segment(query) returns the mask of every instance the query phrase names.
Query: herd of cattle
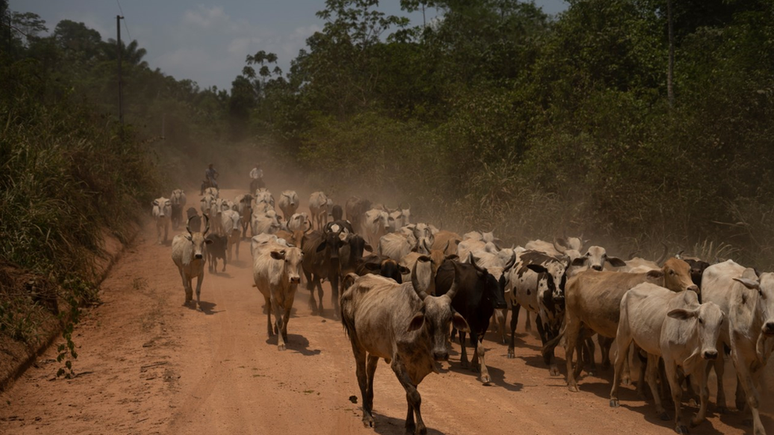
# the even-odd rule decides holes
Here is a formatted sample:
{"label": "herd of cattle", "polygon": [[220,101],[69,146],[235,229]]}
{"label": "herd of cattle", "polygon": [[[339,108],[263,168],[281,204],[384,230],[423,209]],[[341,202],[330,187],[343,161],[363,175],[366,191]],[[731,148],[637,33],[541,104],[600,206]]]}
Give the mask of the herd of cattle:
{"label": "herd of cattle", "polygon": [[[362,397],[363,423],[372,427],[373,377],[379,357],[387,361],[405,390],[408,404],[406,432],[427,433],[420,411],[419,382],[449,357],[450,332],[459,334],[462,366],[478,371],[482,383],[490,383],[482,341],[491,321],[498,330],[498,340],[507,343],[506,317],[511,312],[508,358],[515,357],[514,338],[520,307],[535,316],[535,324],[543,344],[542,355],[551,375],[560,375],[554,359],[554,347],[564,343],[567,381],[570,391],[578,391],[577,380],[586,363],[594,368],[595,334],[607,367],[614,338],[617,344],[610,407],[618,407],[618,383],[630,381],[629,362],[640,360],[639,393],[647,382],[662,419],[667,420],[658,384],[669,386],[674,404],[675,431],[688,433],[680,408],[683,388],[699,388],[700,410],[689,423],[697,426],[705,417],[708,399],[707,379],[711,368],[717,372],[717,410],[727,410],[723,380],[724,358],[731,356],[737,375],[736,408],[752,414],[755,435],[765,433],[759,414],[760,377],[774,346],[774,273],[760,273],[730,260],[711,264],[701,259],[678,256],[651,261],[636,257],[627,261],[608,255],[603,246],[586,247],[580,238],[556,238],[552,243],[534,239],[523,247],[503,248],[492,232],[472,232],[462,235],[423,223],[410,223],[410,208],[390,209],[353,196],[341,208],[322,192],[312,193],[308,204],[311,215],[298,212],[300,201],[295,191],[283,191],[276,205],[273,195],[264,187],[230,200],[219,197],[218,189],[208,188],[200,201],[200,210],[187,208],[187,232],[174,236],[171,255],[182,277],[186,305],[193,301],[192,279],[197,278],[195,307],[199,308],[205,261],[214,273],[220,258],[223,270],[234,254],[238,260],[240,241],[249,234],[255,286],[265,298],[268,336],[276,335],[280,351],[286,348],[288,320],[302,272],[305,278],[313,314],[323,314],[323,279],[331,282],[331,305],[352,343]],[[159,243],[166,242],[170,220],[173,228],[183,225],[184,191],[175,189],[170,199],[161,197],[152,202]],[[465,335],[470,334],[473,358],[468,362]]]}

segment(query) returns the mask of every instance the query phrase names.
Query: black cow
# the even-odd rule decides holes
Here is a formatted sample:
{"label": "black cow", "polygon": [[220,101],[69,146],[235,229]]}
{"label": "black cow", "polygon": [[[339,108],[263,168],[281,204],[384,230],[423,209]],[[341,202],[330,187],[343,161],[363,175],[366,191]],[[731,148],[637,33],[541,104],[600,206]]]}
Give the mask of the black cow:
{"label": "black cow", "polygon": [[[507,308],[503,288],[493,275],[484,268],[477,265],[471,254],[469,258],[469,264],[463,263],[458,265],[459,273],[458,291],[452,302],[452,307],[464,317],[470,327],[471,340],[474,350],[472,361],[472,370],[480,370],[480,379],[485,385],[491,381],[485,362],[485,351],[482,342],[495,308]],[[448,292],[455,277],[455,260],[445,260],[438,270],[435,278],[436,294],[440,296]],[[468,363],[465,343],[466,333],[460,330],[461,362],[463,367],[467,367]]]}
{"label": "black cow", "polygon": [[356,271],[358,275],[362,276],[369,273],[374,274],[393,279],[400,284],[402,283],[402,275],[411,273],[405,266],[401,266],[394,260],[388,257],[375,254],[363,258]]}
{"label": "black cow", "polygon": [[[341,268],[340,257],[341,250],[345,246],[353,233],[351,225],[346,221],[334,221],[326,224],[323,232],[314,231],[305,235],[302,242],[302,249],[304,253],[303,264],[304,273],[307,280],[307,289],[311,292],[310,305],[313,313],[323,314],[323,292],[320,280],[327,278],[331,282],[332,294],[332,303],[335,308],[335,317],[339,318],[340,307],[338,302],[339,292],[339,280]],[[319,308],[314,295],[314,287],[318,288]]]}
{"label": "black cow", "polygon": [[207,247],[207,253],[209,268],[210,273],[217,273],[217,259],[219,258],[223,260],[223,267],[222,272],[225,272],[226,268],[226,261],[227,239],[225,236],[220,236],[214,233],[206,235],[206,239],[211,241]]}

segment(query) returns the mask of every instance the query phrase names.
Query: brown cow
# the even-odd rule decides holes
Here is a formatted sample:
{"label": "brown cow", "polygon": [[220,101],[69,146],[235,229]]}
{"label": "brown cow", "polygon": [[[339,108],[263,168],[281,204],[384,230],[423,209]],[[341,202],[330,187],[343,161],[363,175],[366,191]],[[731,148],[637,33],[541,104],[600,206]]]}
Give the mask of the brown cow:
{"label": "brown cow", "polygon": [[[356,364],[356,373],[363,403],[363,424],[367,427],[374,427],[374,419],[372,415],[373,399],[373,379],[378,360],[382,358],[388,363],[406,392],[408,411],[405,427],[407,433],[426,433],[426,428],[420,413],[421,397],[416,388],[426,375],[436,370],[436,362],[448,360],[447,336],[451,324],[460,331],[468,331],[469,327],[464,318],[452,308],[451,302],[458,289],[458,269],[449,292],[442,296],[430,296],[423,291],[416,291],[416,274],[412,274],[412,283],[397,284],[394,280],[371,274],[358,277],[353,274],[348,275],[347,280],[355,279],[354,284],[343,293],[340,301],[343,325],[351,343]],[[429,257],[422,257],[419,261],[429,261]]]}
{"label": "brown cow", "polygon": [[588,270],[576,275],[567,282],[565,290],[565,318],[563,330],[558,337],[546,344],[546,349],[554,347],[562,335],[566,335],[566,349],[567,379],[569,391],[578,392],[576,379],[582,368],[582,359],[573,370],[572,362],[573,354],[580,338],[582,330],[595,332],[604,337],[615,338],[619,321],[621,299],[628,290],[641,283],[648,282],[676,291],[692,290],[698,293],[700,289],[691,281],[690,266],[682,260],[671,258],[666,261],[661,269],[640,273],[629,273]]}

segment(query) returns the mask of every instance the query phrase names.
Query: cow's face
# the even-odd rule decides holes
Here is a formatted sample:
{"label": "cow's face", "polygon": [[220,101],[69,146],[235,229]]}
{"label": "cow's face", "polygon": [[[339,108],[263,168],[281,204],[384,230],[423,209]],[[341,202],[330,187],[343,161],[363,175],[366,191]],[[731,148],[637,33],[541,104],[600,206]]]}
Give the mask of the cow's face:
{"label": "cow's face", "polygon": [[669,258],[664,264],[661,271],[664,275],[664,287],[677,292],[691,290],[699,294],[699,290],[698,286],[694,284],[691,278],[691,268],[685,261],[675,258]]}
{"label": "cow's face", "polygon": [[303,253],[300,249],[293,247],[289,247],[282,250],[273,250],[271,253],[271,257],[276,260],[285,262],[285,273],[290,284],[299,284],[300,282],[301,265],[303,261]]}
{"label": "cow's face", "polygon": [[684,321],[690,321],[695,322],[694,326],[697,330],[699,340],[700,356],[706,360],[714,360],[718,357],[717,343],[721,331],[721,327],[725,320],[725,316],[721,309],[713,302],[708,302],[697,306],[698,300],[694,295],[693,300],[694,304],[691,304],[691,308],[671,310],[668,314],[669,317]]}
{"label": "cow's face", "polygon": [[572,263],[573,266],[584,266],[599,271],[603,270],[604,264],[606,262],[610,263],[613,267],[621,267],[625,266],[625,262],[615,257],[608,256],[605,248],[598,246],[590,246],[585,255],[576,259]]}
{"label": "cow's face", "polygon": [[324,234],[324,242],[316,249],[319,251],[325,250],[327,258],[338,260],[340,255],[340,250],[346,245],[349,234],[348,229],[336,223],[330,223],[326,228]]}
{"label": "cow's face", "polygon": [[437,297],[433,296],[428,296],[424,299],[422,308],[413,318],[409,327],[409,331],[415,330],[423,328],[429,336],[431,340],[432,354],[435,361],[447,361],[449,356],[447,345],[446,346],[450,323],[458,330],[464,332],[470,332],[469,326],[463,317],[451,307],[451,299],[446,295]]}
{"label": "cow's face", "polygon": [[757,291],[756,311],[754,315],[760,319],[761,324],[761,328],[760,332],[767,337],[774,337],[774,273],[763,273],[758,277],[754,270],[747,268],[741,278],[734,278],[734,280],[742,283],[745,287],[751,291]]}
{"label": "cow's face", "polygon": [[206,251],[205,245],[213,243],[213,241],[207,237],[207,240],[201,232],[196,232],[185,236],[188,241],[192,244],[192,252],[194,259],[202,259]]}
{"label": "cow's face", "polygon": [[388,222],[389,232],[394,232],[398,231],[401,226],[403,225],[403,221],[401,211],[397,210],[388,213]]}
{"label": "cow's face", "polygon": [[537,294],[538,298],[549,313],[557,314],[563,311],[564,307],[566,276],[566,265],[560,261],[548,261],[542,264],[531,264],[526,267],[539,274]]}
{"label": "cow's face", "polygon": [[171,212],[171,200],[167,199],[163,197],[161,197],[154,200],[152,204],[153,206],[153,216],[160,219],[164,218],[169,216]]}

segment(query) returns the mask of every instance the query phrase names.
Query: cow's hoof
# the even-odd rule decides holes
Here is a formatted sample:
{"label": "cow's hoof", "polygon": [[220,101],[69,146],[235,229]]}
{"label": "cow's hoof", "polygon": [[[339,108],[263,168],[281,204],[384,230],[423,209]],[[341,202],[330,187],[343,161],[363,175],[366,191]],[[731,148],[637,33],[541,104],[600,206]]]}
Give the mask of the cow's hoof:
{"label": "cow's hoof", "polygon": [[663,421],[669,421],[670,419],[669,415],[664,411],[659,416],[659,418]]}
{"label": "cow's hoof", "polygon": [[631,386],[632,384],[631,378],[627,376],[628,377],[622,377],[622,381],[623,385],[627,386]]}
{"label": "cow's hoof", "polygon": [[620,403],[619,404],[619,399],[611,399],[609,403],[609,404],[611,408],[615,408],[619,407]]}
{"label": "cow's hoof", "polygon": [[569,391],[572,392],[577,392],[579,391],[577,385],[569,385],[568,388]]}
{"label": "cow's hoof", "polygon": [[550,375],[553,376],[559,376],[560,374],[558,367],[554,367],[556,366],[550,368]]}
{"label": "cow's hoof", "polygon": [[699,418],[697,414],[694,414],[693,418],[691,419],[690,424],[691,427],[695,427],[699,425],[703,420],[703,418]]}
{"label": "cow's hoof", "polygon": [[490,385],[491,381],[491,379],[489,375],[484,375],[482,376],[481,377],[481,381],[483,384],[484,385]]}
{"label": "cow's hoof", "polygon": [[515,356],[514,352],[510,351],[509,350],[507,357],[509,359],[514,359],[515,357]]}
{"label": "cow's hoof", "polygon": [[278,350],[280,351],[284,351],[286,350],[286,346],[284,344],[280,344],[279,346],[278,344]]}
{"label": "cow's hoof", "polygon": [[197,304],[196,309],[197,311],[202,312],[203,312],[203,311],[200,305]]}
{"label": "cow's hoof", "polygon": [[365,427],[369,427],[372,428],[374,427],[374,421],[373,417],[369,415],[370,416],[364,416],[362,420],[363,423]]}
{"label": "cow's hoof", "polygon": [[675,432],[682,435],[687,435],[689,432],[687,427],[683,425],[684,426],[676,426],[675,428]]}

